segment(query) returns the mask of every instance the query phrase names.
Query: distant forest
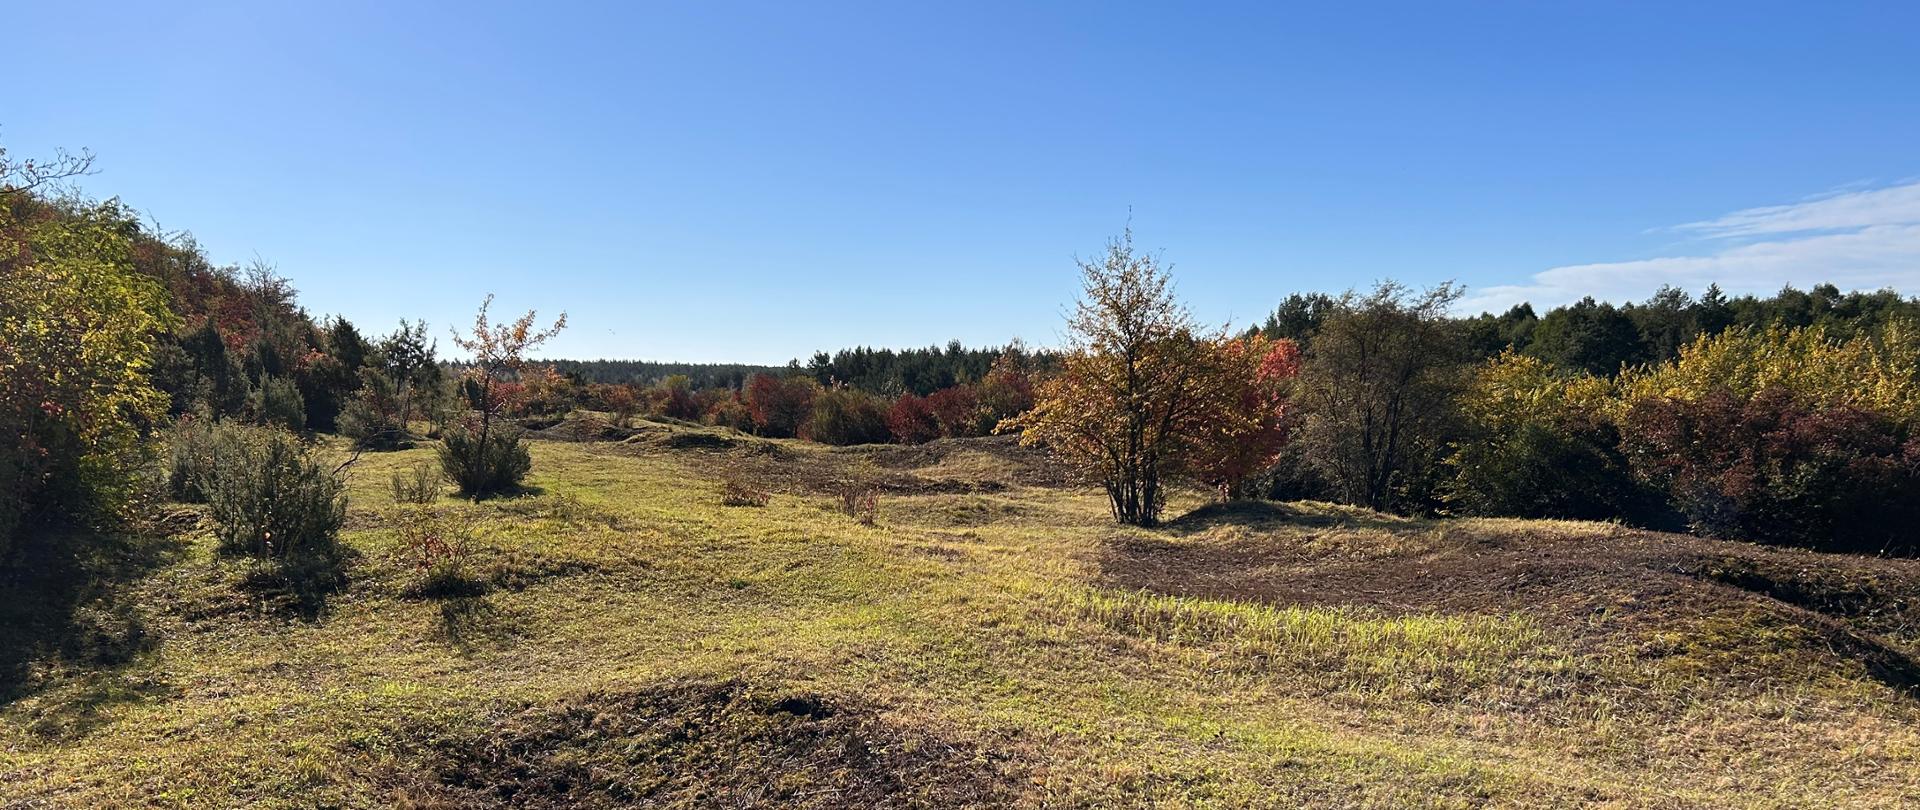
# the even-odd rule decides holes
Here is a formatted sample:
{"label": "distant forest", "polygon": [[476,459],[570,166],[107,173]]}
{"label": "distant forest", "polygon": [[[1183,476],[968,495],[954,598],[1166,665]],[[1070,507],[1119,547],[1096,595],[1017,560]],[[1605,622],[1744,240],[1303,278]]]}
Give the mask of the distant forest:
{"label": "distant forest", "polygon": [[[1920,319],[1920,301],[1891,290],[1843,293],[1833,284],[1819,284],[1806,291],[1788,287],[1771,296],[1728,296],[1712,285],[1697,297],[1679,288],[1665,287],[1644,302],[1615,304],[1589,298],[1539,314],[1529,303],[1520,304],[1499,315],[1487,313],[1457,319],[1472,354],[1487,359],[1509,349],[1567,368],[1609,376],[1626,367],[1671,361],[1698,336],[1718,334],[1731,327],[1819,327],[1838,340],[1873,331],[1894,319]],[[550,360],[556,371],[585,383],[651,385],[682,375],[692,388],[742,388],[755,374],[807,375],[823,386],[839,385],[883,395],[916,394],[920,396],[985,377],[996,358],[1009,353],[1034,372],[1044,372],[1057,366],[1057,352],[1031,349],[1019,344],[968,348],[956,340],[942,346],[898,350],[863,346],[814,353],[804,364],[798,358],[783,366],[719,363],[681,363],[629,360]],[[1337,295],[1298,293],[1287,296],[1255,331],[1269,338],[1290,338],[1305,347],[1326,318],[1340,307]]]}
{"label": "distant forest", "polygon": [[1016,342],[1008,345],[968,348],[956,340],[942,346],[898,350],[863,346],[831,352],[816,352],[804,365],[797,359],[783,366],[718,363],[709,364],[622,360],[543,360],[559,373],[585,383],[650,385],[667,381],[670,377],[685,377],[687,385],[695,389],[714,388],[741,389],[755,374],[806,375],[824,386],[839,385],[880,394],[927,394],[984,378],[997,358],[1009,354],[1024,367],[1042,371],[1054,366],[1055,353],[1031,350]]}
{"label": "distant forest", "polygon": [[781,373],[787,370],[782,367],[731,363],[690,363],[599,359],[595,360],[560,360],[542,361],[564,375],[589,383],[650,385],[683,375],[693,388],[741,388],[747,380],[758,373]]}

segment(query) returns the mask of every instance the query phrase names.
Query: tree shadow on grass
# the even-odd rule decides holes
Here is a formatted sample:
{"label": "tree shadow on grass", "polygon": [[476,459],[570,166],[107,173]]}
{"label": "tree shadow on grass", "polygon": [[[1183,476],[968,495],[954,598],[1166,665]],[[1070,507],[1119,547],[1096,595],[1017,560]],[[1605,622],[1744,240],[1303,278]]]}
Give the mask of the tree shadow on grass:
{"label": "tree shadow on grass", "polygon": [[484,596],[458,596],[440,601],[440,619],[439,634],[444,640],[464,654],[503,647],[522,634],[524,627],[524,617],[496,605]]}
{"label": "tree shadow on grass", "polygon": [[309,622],[319,621],[327,612],[329,596],[348,586],[347,568],[358,554],[345,547],[336,547],[327,551],[286,560],[249,560],[244,574],[237,583],[240,589],[250,594],[271,612]]}
{"label": "tree shadow on grass", "polygon": [[91,728],[104,708],[115,703],[135,701],[166,687],[126,675],[130,664],[158,644],[127,586],[183,558],[188,543],[178,538],[93,533],[68,529],[36,531],[23,538],[0,574],[0,708],[45,691],[56,698],[35,709],[35,729],[57,734],[82,733]]}

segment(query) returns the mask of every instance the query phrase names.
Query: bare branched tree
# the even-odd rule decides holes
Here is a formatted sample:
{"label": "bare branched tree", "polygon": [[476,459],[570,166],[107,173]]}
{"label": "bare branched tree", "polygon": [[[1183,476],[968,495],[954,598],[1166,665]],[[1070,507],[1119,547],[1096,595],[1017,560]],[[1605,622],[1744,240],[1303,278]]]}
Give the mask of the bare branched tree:
{"label": "bare branched tree", "polygon": [[19,160],[10,158],[6,149],[0,145],[0,195],[23,194],[68,179],[92,174],[95,156],[87,149],[75,154],[62,150],[56,150],[53,158],[41,160],[30,158]]}

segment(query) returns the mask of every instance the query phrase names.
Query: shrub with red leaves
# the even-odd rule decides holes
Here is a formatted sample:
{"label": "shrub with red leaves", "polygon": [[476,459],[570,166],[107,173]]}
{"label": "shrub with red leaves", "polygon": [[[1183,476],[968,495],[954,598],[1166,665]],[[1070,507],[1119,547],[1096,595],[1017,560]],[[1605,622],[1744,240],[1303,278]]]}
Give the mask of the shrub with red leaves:
{"label": "shrub with red leaves", "polygon": [[1846,407],[1813,408],[1800,402],[1787,390],[1770,387],[1747,401],[1721,390],[1694,401],[1651,399],[1633,404],[1622,422],[1622,446],[1638,474],[1667,489],[1682,514],[1703,534],[1827,550],[1908,553],[1920,552],[1920,437],[1885,416]]}
{"label": "shrub with red leaves", "polygon": [[1215,488],[1224,500],[1246,496],[1247,481],[1272,468],[1293,435],[1295,425],[1288,384],[1301,370],[1301,353],[1293,340],[1271,340],[1257,335],[1249,338],[1224,340],[1210,347],[1197,407],[1192,412],[1185,466],[1198,480]]}
{"label": "shrub with red leaves", "polygon": [[768,374],[757,374],[748,381],[743,398],[759,435],[774,437],[795,437],[811,417],[814,399],[820,387],[812,379],[803,377],[780,377]]}
{"label": "shrub with red leaves", "polygon": [[958,385],[936,391],[926,397],[926,404],[944,437],[961,437],[983,435],[978,429],[979,417],[979,404],[976,391],[972,385]]}
{"label": "shrub with red leaves", "polygon": [[940,427],[926,398],[909,392],[900,396],[893,404],[888,413],[887,424],[895,440],[903,444],[921,444],[941,437]]}

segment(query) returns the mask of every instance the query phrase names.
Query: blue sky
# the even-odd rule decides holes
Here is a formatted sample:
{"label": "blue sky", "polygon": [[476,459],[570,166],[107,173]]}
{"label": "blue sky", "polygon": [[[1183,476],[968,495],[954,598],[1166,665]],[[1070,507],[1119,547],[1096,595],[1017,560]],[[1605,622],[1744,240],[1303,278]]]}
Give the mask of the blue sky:
{"label": "blue sky", "polygon": [[1380,278],[1469,284],[1477,307],[1561,303],[1584,294],[1639,300],[1665,282],[1758,291],[1834,278],[1844,287],[1920,286],[1920,7],[1912,4],[1621,3],[1391,4],[740,3],[584,4],[15,4],[7,11],[10,78],[0,96],[0,140],[19,157],[84,146],[100,156],[87,192],[121,196],[167,227],[190,229],[218,262],[270,261],[295,282],[307,307],[383,332],[403,316],[460,324],[489,291],[503,310],[569,311],[572,328],[551,346],[555,355],[771,362],[853,344],[1055,343],[1076,283],[1073,256],[1093,254],[1131,218],[1139,244],[1162,251],[1197,316],[1254,323],[1289,291],[1362,287]]}

